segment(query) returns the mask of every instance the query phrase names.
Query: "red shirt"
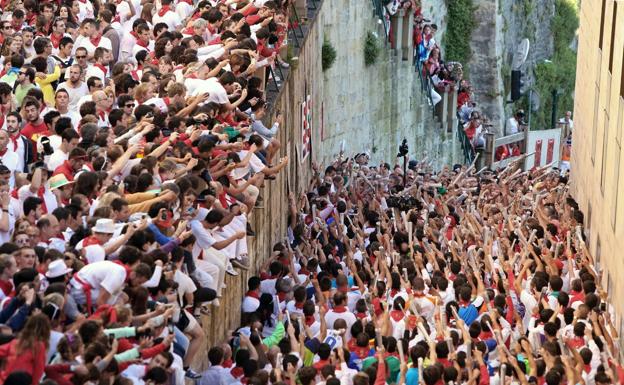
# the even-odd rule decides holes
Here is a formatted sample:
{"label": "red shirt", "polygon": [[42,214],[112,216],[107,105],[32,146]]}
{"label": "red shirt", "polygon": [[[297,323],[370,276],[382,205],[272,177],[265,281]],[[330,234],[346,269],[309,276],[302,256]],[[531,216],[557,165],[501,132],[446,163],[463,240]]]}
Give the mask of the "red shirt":
{"label": "red shirt", "polygon": [[65,175],[68,181],[74,181],[73,170],[71,166],[68,161],[64,161],[63,163],[54,170],[53,176],[61,174]]}
{"label": "red shirt", "polygon": [[33,144],[35,150],[36,150],[37,140],[42,136],[47,136],[51,135],[43,119],[40,124],[36,125],[29,123],[25,125],[21,132],[21,134],[30,139]]}
{"label": "red shirt", "polygon": [[35,385],[39,383],[43,375],[46,361],[46,350],[44,342],[38,342],[36,346],[32,349],[26,349],[18,354],[17,349],[18,338],[8,343],[0,346],[0,358],[6,358],[7,362],[4,370],[0,372],[0,383],[4,382],[9,374],[16,371],[24,371],[32,376],[32,385]]}

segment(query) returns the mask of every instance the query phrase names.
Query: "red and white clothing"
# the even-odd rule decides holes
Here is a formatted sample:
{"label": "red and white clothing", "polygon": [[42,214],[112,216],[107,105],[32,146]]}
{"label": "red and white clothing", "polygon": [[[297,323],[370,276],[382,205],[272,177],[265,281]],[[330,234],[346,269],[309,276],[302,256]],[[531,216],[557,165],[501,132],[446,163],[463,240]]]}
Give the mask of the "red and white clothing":
{"label": "red and white clothing", "polygon": [[70,293],[74,298],[78,304],[87,304],[87,295],[91,295],[89,301],[94,305],[100,293],[100,290],[104,289],[111,295],[106,304],[114,304],[124,288],[129,272],[126,266],[110,261],[101,261],[99,262],[91,263],[85,266],[76,273],[70,282]]}
{"label": "red and white clothing", "polygon": [[0,159],[1,163],[9,169],[11,173],[10,175],[9,184],[10,188],[13,189],[15,185],[15,171],[23,171],[19,169],[19,158],[17,153],[12,150],[13,144],[9,142],[6,147],[4,151],[0,151]]}
{"label": "red and white clothing", "polygon": [[86,71],[85,78],[88,79],[91,77],[96,77],[100,79],[104,84],[106,79],[106,78],[110,77],[109,74],[109,69],[105,66],[101,64],[97,63],[94,64],[89,66]]}
{"label": "red and white clothing", "polygon": [[88,264],[96,263],[105,260],[106,254],[105,250],[101,242],[94,236],[90,236],[80,241],[76,246],[76,250],[82,253],[84,249],[84,255],[86,259]]}
{"label": "red and white clothing", "polygon": [[343,319],[347,323],[346,332],[346,337],[348,341],[351,337],[350,330],[352,325],[357,321],[357,319],[354,314],[350,312],[345,306],[336,306],[328,311],[325,316],[326,323],[327,327],[333,329],[335,321],[339,319]]}
{"label": "red and white clothing", "polygon": [[167,24],[170,31],[176,30],[179,25],[180,25],[182,21],[179,15],[169,6],[162,6],[158,12],[153,16],[152,20],[152,24],[155,25],[161,22]]}
{"label": "red and white clothing", "polygon": [[77,37],[73,52],[74,55],[77,48],[84,47],[87,51],[89,55],[93,55],[96,48],[101,47],[105,48],[112,51],[112,42],[106,37],[102,36],[94,38],[85,37],[81,35],[78,38]]}

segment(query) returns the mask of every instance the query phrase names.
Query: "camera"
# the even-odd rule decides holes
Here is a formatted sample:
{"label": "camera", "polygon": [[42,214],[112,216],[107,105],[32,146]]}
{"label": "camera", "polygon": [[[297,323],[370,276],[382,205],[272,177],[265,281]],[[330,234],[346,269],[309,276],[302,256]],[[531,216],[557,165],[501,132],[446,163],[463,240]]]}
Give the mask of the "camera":
{"label": "camera", "polygon": [[399,151],[397,157],[404,157],[408,155],[409,149],[406,138],[405,140],[404,138],[400,146],[399,147]]}

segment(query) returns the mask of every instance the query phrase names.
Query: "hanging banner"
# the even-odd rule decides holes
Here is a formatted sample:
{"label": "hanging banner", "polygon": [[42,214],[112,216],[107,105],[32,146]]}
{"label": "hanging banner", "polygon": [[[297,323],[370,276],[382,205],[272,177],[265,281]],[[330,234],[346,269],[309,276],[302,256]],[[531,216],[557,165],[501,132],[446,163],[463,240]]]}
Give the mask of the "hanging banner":
{"label": "hanging banner", "polygon": [[300,152],[301,157],[300,162],[303,163],[306,158],[307,158],[311,151],[311,134],[312,112],[312,102],[309,94],[304,101],[301,106],[301,131],[302,139],[301,154]]}

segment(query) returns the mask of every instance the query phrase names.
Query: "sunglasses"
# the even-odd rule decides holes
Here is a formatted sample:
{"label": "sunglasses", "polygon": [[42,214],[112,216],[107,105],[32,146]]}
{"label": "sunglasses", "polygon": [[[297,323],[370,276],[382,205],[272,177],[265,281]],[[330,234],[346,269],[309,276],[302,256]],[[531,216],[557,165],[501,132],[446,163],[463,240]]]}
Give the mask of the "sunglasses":
{"label": "sunglasses", "polygon": [[88,57],[85,55],[84,56],[82,55],[78,56],[77,54],[76,58],[79,59],[84,59]]}
{"label": "sunglasses", "polygon": [[131,108],[135,106],[133,102],[132,104],[125,104],[126,109],[127,108]]}

